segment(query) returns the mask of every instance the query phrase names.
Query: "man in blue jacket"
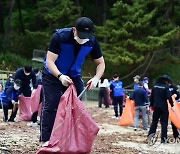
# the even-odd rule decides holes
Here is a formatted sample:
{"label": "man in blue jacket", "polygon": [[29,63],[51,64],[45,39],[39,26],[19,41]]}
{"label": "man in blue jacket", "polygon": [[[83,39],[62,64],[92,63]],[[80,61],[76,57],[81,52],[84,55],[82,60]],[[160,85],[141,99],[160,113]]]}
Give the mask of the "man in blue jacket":
{"label": "man in blue jacket", "polygon": [[[115,116],[112,117],[118,119],[118,115],[121,116],[123,111],[123,97],[124,95],[123,84],[120,80],[119,82],[119,76],[116,74],[114,74],[113,77],[113,81],[110,86],[110,90],[112,91],[112,97],[114,109]],[[118,112],[118,105],[119,107],[119,115]]]}
{"label": "man in blue jacket", "polygon": [[62,95],[69,85],[73,83],[75,86],[77,91],[77,95],[79,95],[83,89],[84,85],[81,76],[81,68],[86,56],[86,55],[90,54],[92,58],[97,66],[96,69],[96,73],[94,77],[87,82],[88,90],[96,86],[98,82],[104,71],[105,67],[104,58],[103,58],[99,44],[95,37],[93,35],[93,23],[88,17],[82,17],[77,19],[75,23],[75,27],[67,28],[60,29],[56,30],[51,39],[48,50],[46,58],[44,62],[44,68],[42,74],[42,81],[44,97],[43,101],[41,119],[41,134],[40,141],[45,142],[49,140],[55,119],[56,114],[61,95]]}
{"label": "man in blue jacket", "polygon": [[[0,94],[1,103],[0,107],[1,105],[1,109],[3,105],[4,113],[4,121],[6,122],[7,120],[12,122],[14,122],[14,117],[15,119],[18,109],[18,97],[20,94],[19,89],[21,85],[21,80],[17,79],[14,81],[14,85],[7,88],[6,91],[5,91]],[[12,109],[11,108],[13,109],[10,117],[9,120],[8,119],[8,109]]]}

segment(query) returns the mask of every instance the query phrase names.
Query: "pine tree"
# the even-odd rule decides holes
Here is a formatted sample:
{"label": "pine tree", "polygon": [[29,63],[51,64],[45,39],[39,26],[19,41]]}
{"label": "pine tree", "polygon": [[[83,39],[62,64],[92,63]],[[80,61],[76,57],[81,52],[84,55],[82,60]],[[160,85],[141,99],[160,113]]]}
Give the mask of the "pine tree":
{"label": "pine tree", "polygon": [[107,38],[108,42],[102,44],[102,48],[104,52],[104,55],[107,61],[113,64],[117,64],[118,65],[124,63],[129,64],[133,64],[142,62],[147,54],[147,53],[166,47],[171,47],[173,40],[175,43],[177,39],[178,41],[180,28],[178,26],[178,18],[180,18],[180,14],[177,13],[180,8],[177,0],[171,1],[173,0],[162,0],[164,1],[156,0],[138,0],[134,1],[132,0],[127,3],[121,0],[116,2],[111,10],[112,18],[106,22],[104,27],[96,26],[96,32],[97,36],[103,38]]}
{"label": "pine tree", "polygon": [[[53,30],[57,28],[62,28],[70,26],[73,26],[75,21],[79,15],[79,10],[71,0],[60,0],[62,1],[56,0],[42,0],[37,3],[37,15],[38,23],[41,24],[43,23],[46,28],[51,28],[49,29]],[[42,26],[43,25],[39,26],[42,27]]]}

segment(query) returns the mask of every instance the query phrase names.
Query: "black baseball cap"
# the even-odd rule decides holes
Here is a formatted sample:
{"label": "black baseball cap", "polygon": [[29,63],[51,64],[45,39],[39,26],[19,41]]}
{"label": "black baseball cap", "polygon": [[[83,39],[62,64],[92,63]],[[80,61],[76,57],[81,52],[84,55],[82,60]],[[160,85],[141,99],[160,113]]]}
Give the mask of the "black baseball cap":
{"label": "black baseball cap", "polygon": [[81,39],[88,39],[86,38],[90,39],[93,35],[93,22],[91,21],[92,20],[86,17],[81,17],[77,19],[75,23],[75,27],[77,30],[78,37]]}
{"label": "black baseball cap", "polygon": [[15,82],[17,86],[21,87],[21,83],[22,83],[20,79],[17,79],[13,82]]}
{"label": "black baseball cap", "polygon": [[171,81],[171,78],[166,74],[164,74],[161,78],[167,81]]}
{"label": "black baseball cap", "polygon": [[118,74],[115,74],[114,73],[113,78],[115,78],[119,77]]}

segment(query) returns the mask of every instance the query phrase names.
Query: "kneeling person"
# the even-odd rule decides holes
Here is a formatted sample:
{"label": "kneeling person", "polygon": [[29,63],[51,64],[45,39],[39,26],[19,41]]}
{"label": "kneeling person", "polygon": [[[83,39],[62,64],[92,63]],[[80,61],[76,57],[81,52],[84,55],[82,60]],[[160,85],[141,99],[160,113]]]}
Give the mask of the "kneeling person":
{"label": "kneeling person", "polygon": [[13,107],[13,109],[10,117],[8,121],[13,122],[14,122],[14,120],[16,116],[18,109],[18,97],[20,94],[19,90],[21,86],[21,80],[17,79],[16,79],[14,83],[14,86],[9,87],[6,91],[6,96],[8,101]]}

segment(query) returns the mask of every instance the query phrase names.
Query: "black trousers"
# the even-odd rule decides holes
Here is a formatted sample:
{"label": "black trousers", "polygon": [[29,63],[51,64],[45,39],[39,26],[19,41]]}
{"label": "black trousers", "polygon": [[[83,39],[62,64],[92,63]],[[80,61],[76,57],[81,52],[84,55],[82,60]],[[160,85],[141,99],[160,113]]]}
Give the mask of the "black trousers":
{"label": "black trousers", "polygon": [[121,117],[123,110],[123,96],[118,96],[120,97],[113,97],[113,104],[114,108],[115,116],[118,117],[118,105],[119,107],[119,114]]}
{"label": "black trousers", "polygon": [[179,135],[179,133],[175,125],[171,122],[173,134],[174,138],[177,138]]}
{"label": "black trousers", "polygon": [[151,134],[156,132],[157,126],[159,120],[160,118],[161,128],[161,142],[165,142],[167,138],[167,134],[168,118],[169,114],[168,109],[167,107],[159,108],[160,107],[155,107],[154,109],[152,121],[148,135],[149,136]]}
{"label": "black trousers", "polygon": [[[67,88],[68,87],[64,87],[60,81],[55,77],[53,75],[49,74],[45,71],[43,74],[42,79],[42,86],[44,94],[44,96],[42,104],[42,108],[40,124],[40,141],[45,142],[49,140],[51,135],[52,130],[54,123],[60,99],[62,95],[65,91]],[[75,78],[70,78],[72,79],[77,91],[77,95],[79,95],[82,91],[84,87],[83,81],[82,80],[80,76],[79,76]]]}
{"label": "black trousers", "polygon": [[[3,116],[4,114],[3,121],[7,121],[8,119],[8,109],[12,109],[14,107],[12,106],[14,105],[10,104],[4,102],[0,102],[0,109],[4,109],[3,110],[4,113]],[[3,108],[2,106],[3,104]],[[0,99],[0,101],[1,101],[1,100]],[[1,103],[2,103],[2,104],[1,105]]]}
{"label": "black trousers", "polygon": [[102,99],[104,99],[104,103],[106,108],[108,108],[109,107],[108,98],[107,88],[103,87],[102,86],[99,90],[98,97],[98,107],[100,107],[101,109],[102,105]]}

